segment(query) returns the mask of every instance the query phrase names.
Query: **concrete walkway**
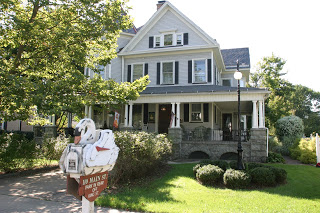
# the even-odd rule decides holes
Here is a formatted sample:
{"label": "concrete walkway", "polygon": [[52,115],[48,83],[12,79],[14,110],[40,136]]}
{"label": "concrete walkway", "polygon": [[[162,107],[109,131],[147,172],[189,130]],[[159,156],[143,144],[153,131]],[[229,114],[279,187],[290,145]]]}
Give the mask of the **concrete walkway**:
{"label": "concrete walkway", "polygon": [[[12,176],[1,177],[0,182],[0,213],[25,212],[40,212],[38,213],[52,212],[56,213],[61,212],[81,212],[81,201],[78,200],[71,195],[66,195],[66,176],[58,169],[53,169],[55,170],[24,176]],[[121,213],[127,213],[127,211],[121,211],[114,209],[96,207],[94,212]]]}

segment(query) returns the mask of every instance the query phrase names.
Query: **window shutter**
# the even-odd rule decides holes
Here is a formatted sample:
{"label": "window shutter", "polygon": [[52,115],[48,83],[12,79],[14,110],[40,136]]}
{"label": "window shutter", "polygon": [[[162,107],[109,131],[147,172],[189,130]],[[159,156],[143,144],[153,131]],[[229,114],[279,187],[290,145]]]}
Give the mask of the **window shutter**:
{"label": "window shutter", "polygon": [[211,59],[208,59],[207,62],[207,70],[208,78],[208,82],[212,82],[212,71],[211,66],[212,68],[211,63]]}
{"label": "window shutter", "polygon": [[153,48],[154,38],[152,35],[150,38],[149,36],[149,48]]}
{"label": "window shutter", "polygon": [[144,113],[143,120],[144,124],[147,124],[148,122],[148,103],[145,103],[144,106]]}
{"label": "window shutter", "polygon": [[188,83],[192,83],[192,60],[189,60],[188,63]]}
{"label": "window shutter", "polygon": [[159,86],[160,82],[160,64],[158,61],[157,66],[157,83]]}
{"label": "window shutter", "polygon": [[184,44],[184,45],[188,45],[188,33],[184,33],[183,36],[184,40],[183,38]]}
{"label": "window shutter", "polygon": [[179,84],[179,63],[177,60],[175,63],[175,84]]}
{"label": "window shutter", "polygon": [[204,103],[203,105],[204,117],[204,122],[209,122],[209,104],[208,103]]}
{"label": "window shutter", "polygon": [[130,82],[131,82],[131,65],[128,65],[128,70],[127,81]]}
{"label": "window shutter", "polygon": [[144,75],[148,75],[148,63],[145,63]]}
{"label": "window shutter", "polygon": [[189,122],[189,104],[184,104],[184,122]]}

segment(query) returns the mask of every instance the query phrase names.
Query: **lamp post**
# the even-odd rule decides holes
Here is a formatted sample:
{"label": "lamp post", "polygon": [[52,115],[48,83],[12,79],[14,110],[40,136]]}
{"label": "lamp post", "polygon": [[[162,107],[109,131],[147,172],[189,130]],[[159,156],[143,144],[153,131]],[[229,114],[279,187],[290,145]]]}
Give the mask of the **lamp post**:
{"label": "lamp post", "polygon": [[238,150],[237,168],[238,170],[242,170],[244,169],[243,160],[243,151],[241,143],[241,122],[240,105],[240,79],[242,78],[242,74],[239,70],[239,62],[237,59],[237,69],[235,73],[234,72],[234,77],[238,82],[238,86],[237,90],[238,94],[238,145],[237,152]]}

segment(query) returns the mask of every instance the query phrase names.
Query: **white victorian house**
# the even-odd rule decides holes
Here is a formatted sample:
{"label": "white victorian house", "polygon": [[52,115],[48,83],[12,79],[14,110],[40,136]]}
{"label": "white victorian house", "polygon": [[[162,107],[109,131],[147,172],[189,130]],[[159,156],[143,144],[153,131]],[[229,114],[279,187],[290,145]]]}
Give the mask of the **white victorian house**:
{"label": "white victorian house", "polygon": [[[248,48],[226,49],[221,49],[217,41],[212,38],[168,1],[158,1],[157,10],[145,25],[138,29],[134,28],[121,33],[118,43],[118,57],[105,67],[101,75],[106,79],[112,78],[118,82],[133,81],[145,75],[149,75],[150,83],[145,91],[141,93],[139,98],[124,106],[120,112],[120,130],[128,130],[133,129],[161,133],[167,133],[175,139],[175,156],[183,158],[192,157],[231,158],[237,151],[236,141],[238,136],[237,130],[238,122],[241,122],[244,158],[249,161],[263,161],[267,155],[267,146],[264,113],[264,101],[270,92],[262,89],[244,87],[249,80],[250,68],[250,56]],[[86,105],[86,115],[94,119],[98,126],[112,126],[113,118],[106,112],[97,115],[92,108]],[[236,67],[238,59],[243,77],[240,81],[241,89],[241,120],[239,121],[237,115],[237,81],[233,77]],[[93,74],[90,69],[85,69],[85,73],[92,76]]]}

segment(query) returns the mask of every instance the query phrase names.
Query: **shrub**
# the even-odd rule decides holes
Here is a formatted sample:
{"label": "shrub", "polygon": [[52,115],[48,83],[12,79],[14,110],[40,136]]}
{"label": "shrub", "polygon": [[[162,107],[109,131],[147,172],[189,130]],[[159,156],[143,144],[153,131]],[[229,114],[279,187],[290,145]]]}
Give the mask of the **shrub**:
{"label": "shrub", "polygon": [[307,139],[302,139],[296,142],[292,148],[290,150],[290,156],[294,159],[296,159],[306,164],[316,164],[316,146],[315,137],[313,140]]}
{"label": "shrub", "polygon": [[212,165],[215,165],[219,167],[225,171],[229,168],[229,163],[227,161],[221,160],[216,160],[212,162]]}
{"label": "shrub", "polygon": [[285,163],[285,160],[281,154],[272,152],[270,152],[268,153],[267,162],[270,163]]}
{"label": "shrub", "polygon": [[266,166],[260,163],[253,162],[249,162],[248,164],[247,162],[247,170],[251,170],[255,168],[262,167],[266,167]]}
{"label": "shrub", "polygon": [[275,125],[276,129],[276,132],[275,132],[280,141],[283,141],[283,137],[300,138],[301,138],[304,132],[304,128],[302,119],[296,116],[287,116],[278,120]]}
{"label": "shrub", "polygon": [[269,167],[270,170],[274,173],[276,182],[276,183],[280,184],[278,183],[285,183],[287,179],[287,174],[286,170],[282,169],[283,168]]}
{"label": "shrub", "polygon": [[193,173],[196,178],[196,176],[197,170],[203,166],[200,164],[196,164],[193,168]]}
{"label": "shrub", "polygon": [[35,142],[32,140],[28,140],[23,134],[9,133],[4,133],[0,135],[0,170],[5,172],[9,172],[18,170],[18,169],[27,167],[31,167],[35,158],[37,158],[39,152]]}
{"label": "shrub", "polygon": [[230,161],[229,164],[229,168],[233,169],[237,169],[237,161]]}
{"label": "shrub", "polygon": [[151,174],[155,171],[160,168],[172,153],[172,143],[166,136],[162,134],[158,134],[143,132],[132,132],[122,131],[120,132],[114,132],[115,138],[115,142],[120,149],[116,165],[110,174],[110,179],[111,185],[120,182],[127,182],[131,180],[145,177]]}
{"label": "shrub", "polygon": [[251,176],[244,171],[241,171],[232,169],[228,169],[224,174],[223,179],[223,181],[226,186],[226,187],[234,189],[239,188],[245,188],[250,184],[251,180]]}
{"label": "shrub", "polygon": [[252,183],[253,183],[259,186],[274,186],[276,183],[276,178],[274,173],[270,168],[264,167],[257,167],[251,170],[250,169],[250,174],[252,178]]}
{"label": "shrub", "polygon": [[213,161],[209,159],[205,159],[203,160],[202,160],[198,163],[201,164],[203,166],[204,165],[208,165],[209,164],[213,165]]}
{"label": "shrub", "polygon": [[197,170],[197,172],[196,176],[198,181],[205,185],[209,185],[211,186],[215,184],[215,183],[219,183],[222,180],[224,172],[220,167],[213,165],[210,164],[208,165],[203,166]]}
{"label": "shrub", "polygon": [[64,134],[60,134],[57,138],[50,137],[50,138],[45,136],[44,139],[44,140],[41,146],[42,157],[43,157],[49,160],[59,160],[62,154],[68,143],[70,143],[70,138],[66,137]]}

